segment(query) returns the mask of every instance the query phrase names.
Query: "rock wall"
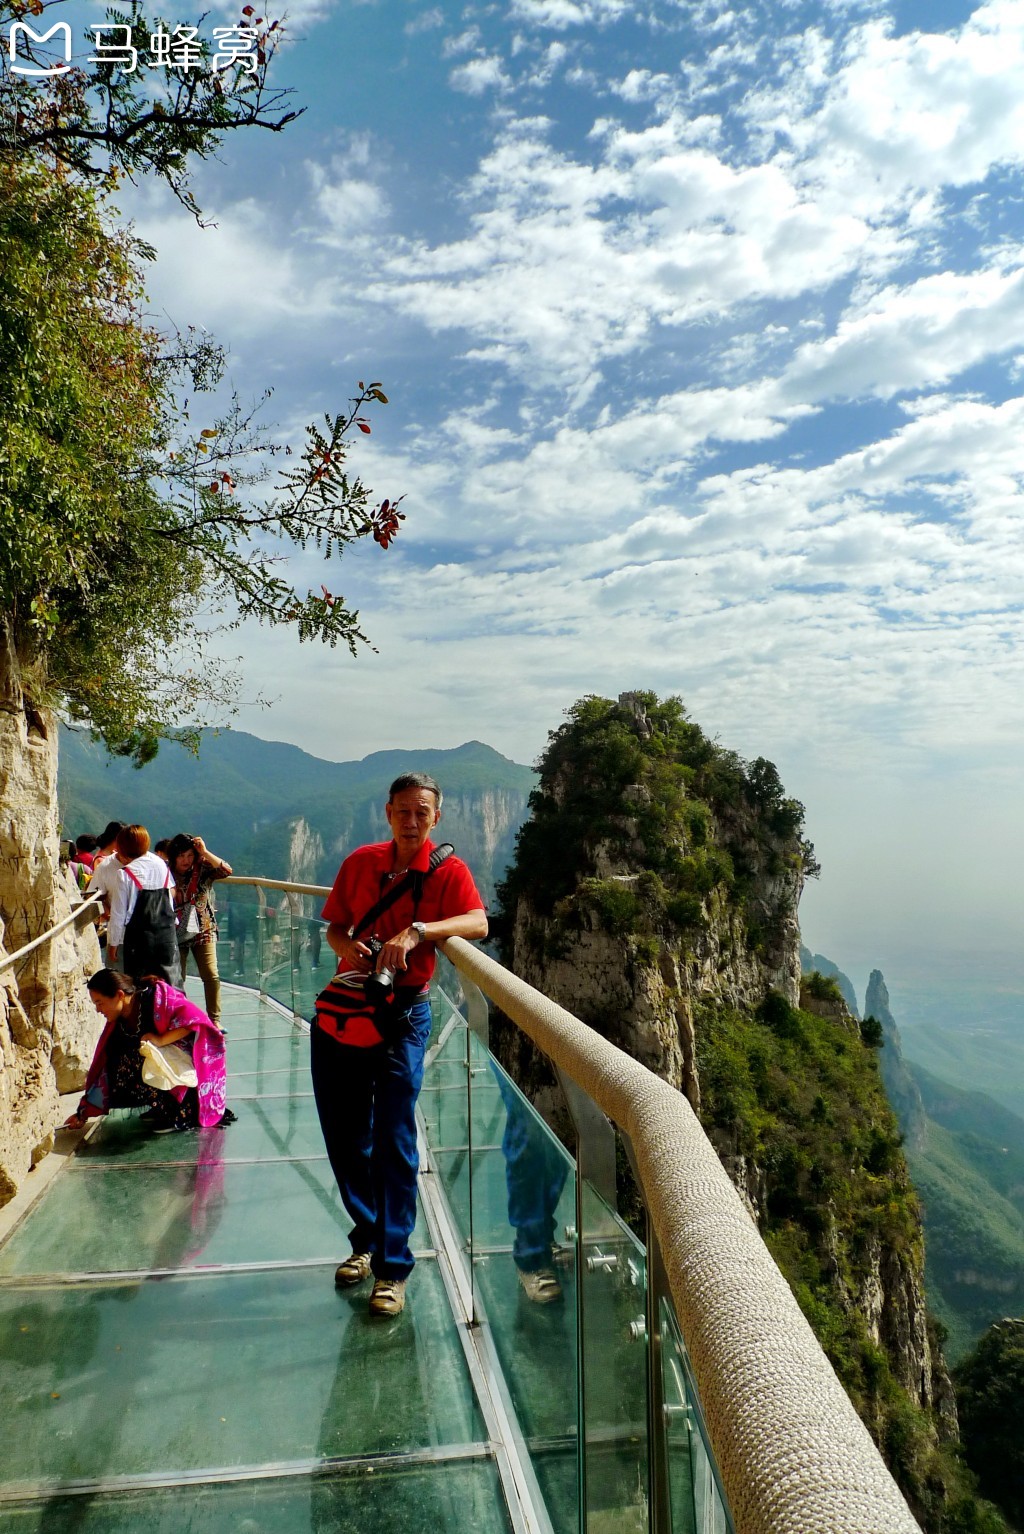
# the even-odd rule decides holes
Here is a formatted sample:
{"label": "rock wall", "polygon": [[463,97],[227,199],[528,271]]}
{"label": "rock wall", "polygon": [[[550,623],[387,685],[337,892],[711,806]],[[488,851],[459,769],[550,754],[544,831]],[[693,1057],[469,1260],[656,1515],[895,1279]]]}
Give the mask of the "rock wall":
{"label": "rock wall", "polygon": [[304,818],[299,817],[291,824],[286,879],[299,883],[318,883],[318,871],[324,856],[323,840],[318,833],[312,830]]}
{"label": "rock wall", "polygon": [[[11,1199],[26,1174],[49,1149],[61,1115],[59,1095],[80,1088],[102,1023],[90,1005],[84,982],[101,962],[94,926],[76,924],[14,968],[0,970],[0,1205]],[[0,701],[0,957],[5,957],[69,915],[79,895],[70,875],[60,869],[56,813],[57,723],[51,715],[25,707],[17,690],[7,686]]]}
{"label": "rock wall", "polygon": [[927,1136],[927,1120],[920,1090],[904,1063],[899,1030],[890,1008],[889,994],[881,971],[872,970],[865,997],[865,1016],[874,1016],[881,1025],[885,1044],[880,1057],[880,1066],[888,1098],[898,1117],[909,1148],[916,1148],[924,1144]]}
{"label": "rock wall", "polygon": [[[773,913],[767,942],[758,953],[750,945],[745,917],[714,891],[704,900],[704,919],[685,941],[661,940],[656,957],[647,956],[642,942],[611,937],[594,914],[582,914],[578,930],[567,930],[563,921],[538,915],[528,900],[519,899],[514,918],[512,966],[516,973],[588,1023],[664,1079],[683,1091],[696,1109],[701,1101],[695,1058],[695,1006],[701,1000],[714,1000],[748,1011],[759,1004],[769,989],[778,990],[794,1005],[800,996],[800,937],[796,912],[802,881],[799,870],[790,869],[784,874],[758,876],[748,897],[748,906]],[[595,875],[633,890],[640,883],[635,868],[603,846],[594,854]]]}

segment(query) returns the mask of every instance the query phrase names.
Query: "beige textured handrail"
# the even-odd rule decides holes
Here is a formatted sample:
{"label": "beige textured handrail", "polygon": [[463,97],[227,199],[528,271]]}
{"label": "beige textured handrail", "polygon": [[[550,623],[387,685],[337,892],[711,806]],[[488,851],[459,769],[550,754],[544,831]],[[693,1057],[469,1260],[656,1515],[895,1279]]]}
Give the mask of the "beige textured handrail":
{"label": "beige textured handrail", "polygon": [[242,876],[232,875],[220,882],[225,885],[239,885],[278,890],[326,897],[330,892],[330,886],[323,886],[297,883],[285,880],[278,880],[252,876]]}
{"label": "beige textured handrail", "polygon": [[454,938],[441,945],[450,960],[595,1101],[632,1140],[650,1213],[665,1259],[674,1304],[691,1358],[714,1450],[738,1534],[919,1534],[919,1528],[843,1389],[686,1099],[645,1067],[464,940]]}
{"label": "beige textured handrail", "polygon": [[5,971],[67,929],[80,919],[85,911],[96,909],[101,903],[101,896],[97,893],[86,897],[76,906],[68,916],[10,955],[0,956],[0,972]]}

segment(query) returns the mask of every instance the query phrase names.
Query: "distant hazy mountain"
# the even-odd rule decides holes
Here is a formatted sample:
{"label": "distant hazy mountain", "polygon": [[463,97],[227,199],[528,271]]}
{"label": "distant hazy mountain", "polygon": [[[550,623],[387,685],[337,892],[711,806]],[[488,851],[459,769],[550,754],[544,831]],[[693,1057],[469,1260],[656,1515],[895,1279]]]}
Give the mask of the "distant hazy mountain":
{"label": "distant hazy mountain", "polygon": [[142,822],[156,839],[183,830],[201,835],[214,851],[230,860],[238,873],[330,883],[345,852],[366,841],[388,838],[384,809],[389,783],[403,771],[423,770],[438,778],[446,797],[438,839],[450,839],[472,868],[488,900],[508,861],[535,777],[531,768],[512,762],[481,742],[470,742],[451,750],[394,750],[374,753],[361,760],[337,763],[319,759],[293,746],[234,731],[205,732],[198,758],[168,742],[152,763],[141,770],[109,756],[82,732],[64,730],[60,741],[59,796],[65,836],[100,830],[110,818]]}
{"label": "distant hazy mountain", "polygon": [[[884,978],[877,969],[870,976],[863,1012],[881,1022],[885,1043],[879,1055],[883,1081],[905,1137],[905,1153],[922,1207],[926,1240],[926,1281],[929,1307],[950,1331],[947,1353],[954,1361],[965,1353],[994,1320],[1024,1312],[1024,1120],[985,1094],[955,1086],[904,1057]],[[850,983],[831,961],[803,949],[804,971],[814,969],[837,978],[845,998]]]}

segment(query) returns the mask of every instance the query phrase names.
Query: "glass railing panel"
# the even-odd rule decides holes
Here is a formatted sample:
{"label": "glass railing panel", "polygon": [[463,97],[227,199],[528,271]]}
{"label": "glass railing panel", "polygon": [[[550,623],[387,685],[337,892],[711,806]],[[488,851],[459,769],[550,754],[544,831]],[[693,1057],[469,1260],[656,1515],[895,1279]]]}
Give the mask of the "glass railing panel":
{"label": "glass railing panel", "polygon": [[292,959],[292,930],[291,913],[283,892],[269,889],[266,893],[266,905],[258,916],[259,956],[259,988],[289,1011],[293,1011]]}
{"label": "glass railing panel", "polygon": [[302,908],[292,912],[291,936],[293,964],[293,1009],[296,1015],[307,1020],[312,1019],[316,997],[328,982],[335,971],[336,957],[326,941],[326,923],[320,921],[318,914],[323,904],[322,897],[298,897]]}
{"label": "glass railing panel", "polygon": [[218,968],[222,980],[258,990],[260,973],[259,916],[259,902],[256,890],[249,886],[222,885],[213,887],[216,906]]}
{"label": "glass railing panel", "polygon": [[483,1074],[472,1076],[474,1150],[472,1160],[473,1272],[480,1321],[489,1331],[532,1468],[555,1534],[576,1534],[579,1528],[577,1290],[574,1235],[576,1195],[574,1161],[502,1068],[492,1059]]}
{"label": "glass railing panel", "polygon": [[285,1478],[73,1497],[56,1493],[44,1500],[0,1506],[0,1534],[54,1534],[59,1529],[81,1534],[184,1534],[276,1534],[339,1534],[343,1531],[386,1531],[390,1534],[509,1534],[509,1525],[494,1461],[450,1461],[423,1468],[377,1468],[373,1475],[320,1473],[311,1478]]}
{"label": "glass railing panel", "polygon": [[[431,1047],[428,1053],[419,1105],[432,1153],[453,1150],[468,1143],[467,1028],[462,1018],[447,1012],[435,1002],[432,1008],[434,1016]],[[436,1170],[443,1175],[439,1162]]]}
{"label": "glass railing panel", "polygon": [[663,1408],[667,1441],[669,1490],[673,1534],[735,1534],[721,1489],[688,1356],[673,1307],[664,1299],[660,1305]]}
{"label": "glass railing panel", "polygon": [[7,1483],[198,1470],[322,1457],[400,1452],[479,1443],[487,1436],[435,1262],[418,1264],[409,1306],[400,1325],[383,1325],[367,1314],[366,1295],[335,1291],[330,1271],[303,1269],[94,1285],[0,1289],[0,1333],[5,1339],[5,1362],[0,1384],[0,1437],[5,1445],[0,1480]]}
{"label": "glass railing panel", "polygon": [[581,1261],[580,1284],[583,1312],[583,1419],[587,1528],[612,1528],[625,1534],[639,1534],[648,1527],[648,1463],[647,1428],[646,1248],[593,1187],[581,1182]]}

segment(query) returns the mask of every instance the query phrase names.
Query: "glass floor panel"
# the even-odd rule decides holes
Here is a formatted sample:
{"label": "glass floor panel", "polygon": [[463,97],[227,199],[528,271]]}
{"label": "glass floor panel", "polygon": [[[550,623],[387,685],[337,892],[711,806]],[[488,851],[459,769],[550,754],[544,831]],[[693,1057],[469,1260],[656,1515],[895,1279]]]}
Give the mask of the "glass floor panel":
{"label": "glass floor panel", "polygon": [[70,1170],[75,1171],[105,1163],[122,1167],[157,1162],[207,1162],[289,1157],[320,1157],[325,1151],[313,1097],[276,1097],[241,1101],[233,1099],[237,1122],[227,1127],[186,1132],[170,1136],[155,1136],[140,1123],[138,1114],[117,1111],[109,1115],[78,1151]]}
{"label": "glass floor panel", "polygon": [[424,1530],[471,1530],[475,1534],[508,1534],[509,1527],[494,1462],[443,1461],[435,1465],[405,1469],[377,1468],[373,1474],[317,1475],[311,1478],[273,1479],[114,1494],[52,1498],[0,1508],[0,1534],[187,1534],[347,1534],[420,1534]]}
{"label": "glass floor panel", "polygon": [[402,1451],[482,1441],[485,1434],[436,1263],[427,1259],[417,1265],[405,1313],[384,1323],[367,1313],[367,1291],[336,1291],[330,1270],[309,1269],[0,1291],[0,1330],[5,1358],[0,1395],[0,1437],[5,1445],[0,1479],[13,1483],[197,1470],[324,1457]]}
{"label": "glass floor panel", "polygon": [[[428,1527],[442,1534],[508,1534],[511,1528],[494,1454],[423,1213],[411,1238],[419,1258],[404,1313],[390,1321],[368,1316],[368,1284],[336,1291],[331,1268],[348,1251],[348,1225],[323,1148],[308,1073],[309,1034],[249,992],[224,987],[222,1020],[229,1036],[229,1094],[238,1122],[224,1128],[155,1137],[132,1113],[116,1112],[98,1124],[0,1248],[0,1534],[228,1534],[344,1534],[405,1534]],[[501,1131],[502,1105],[487,1076],[474,1075],[474,1140],[486,1144]],[[464,1069],[448,1059],[434,1081],[463,1081],[462,1091],[434,1093],[436,1114],[457,1137],[467,1114]],[[553,1482],[570,1496],[562,1412],[527,1429],[560,1437],[546,1446]],[[495,1233],[501,1206],[501,1156],[483,1157],[479,1181],[494,1180]],[[518,1317],[519,1297],[510,1271],[500,1297]],[[466,1040],[452,1037],[449,1048],[462,1054]]]}
{"label": "glass floor panel", "polygon": [[[240,1164],[218,1161],[178,1167],[94,1167],[61,1176],[0,1249],[0,1274],[110,1272],[241,1263],[341,1258],[347,1254],[349,1225],[327,1159]],[[430,1245],[421,1217],[411,1241],[415,1250]],[[188,1136],[156,1136],[163,1147]],[[232,1125],[220,1137],[225,1149]]]}
{"label": "glass floor panel", "polygon": [[227,1044],[227,1062],[229,1091],[237,1074],[292,1069],[303,1084],[302,1090],[309,1090],[309,1035],[294,1029],[289,1036],[275,1035],[264,1038],[235,1039],[229,1028]]}

